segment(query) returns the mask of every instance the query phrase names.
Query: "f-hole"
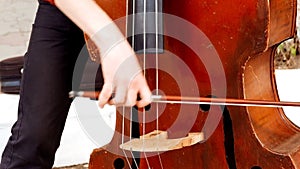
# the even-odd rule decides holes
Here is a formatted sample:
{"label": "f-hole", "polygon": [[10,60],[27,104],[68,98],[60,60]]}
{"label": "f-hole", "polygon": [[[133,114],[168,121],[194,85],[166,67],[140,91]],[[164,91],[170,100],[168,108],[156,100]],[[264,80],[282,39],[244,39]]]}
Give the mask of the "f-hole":
{"label": "f-hole", "polygon": [[[200,111],[204,112],[208,112],[210,109],[210,104],[200,104],[199,107]],[[215,96],[209,95],[205,97],[209,98],[217,98]]]}
{"label": "f-hole", "polygon": [[[236,169],[236,164],[234,150],[234,138],[233,133],[232,122],[228,108],[225,106],[220,108],[223,110],[223,124],[224,136],[225,140],[224,143],[226,156],[226,160],[229,168],[232,169]],[[211,105],[207,104],[200,104],[199,107],[200,111],[207,112],[210,110]],[[215,98],[215,96],[209,95],[205,97],[211,98]],[[262,169],[259,167],[260,168],[256,168],[259,166],[255,166],[250,169]]]}

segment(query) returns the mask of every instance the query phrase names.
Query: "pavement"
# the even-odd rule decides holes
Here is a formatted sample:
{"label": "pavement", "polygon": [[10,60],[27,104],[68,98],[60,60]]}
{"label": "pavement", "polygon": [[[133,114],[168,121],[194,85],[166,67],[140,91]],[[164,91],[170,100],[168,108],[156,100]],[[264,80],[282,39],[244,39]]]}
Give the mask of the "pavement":
{"label": "pavement", "polygon": [[0,56],[0,60],[11,57],[22,55],[26,52],[28,41],[30,36],[31,26],[37,7],[37,0],[0,0],[0,25],[1,23],[0,30],[0,49],[1,53]]}
{"label": "pavement", "polygon": [[[62,139],[60,148],[58,150],[55,161],[55,166],[65,166],[86,163],[88,162],[90,154],[94,148],[99,147],[107,143],[112,136],[114,125],[113,123],[115,111],[114,107],[109,107],[109,106],[102,110],[98,110],[101,115],[98,114],[97,118],[104,121],[107,125],[98,127],[99,130],[93,131],[98,133],[99,138],[105,138],[105,140],[98,141],[89,135],[90,133],[86,129],[86,123],[94,119],[95,114],[86,117],[88,121],[81,121],[79,117],[80,115],[78,112],[79,108],[73,103],[70,109]],[[0,52],[1,50],[0,60],[17,56],[23,56],[27,47],[34,16],[37,8],[37,0],[0,0]],[[1,155],[10,133],[10,129],[17,117],[17,111],[19,95],[14,95],[0,94],[0,153]],[[299,88],[300,84],[300,78],[296,78],[300,76],[300,69],[295,69],[291,70],[276,70],[276,77],[279,94],[281,100],[292,101],[300,101],[300,92]],[[287,115],[296,125],[300,126],[299,108],[292,107],[290,108],[284,108]],[[95,107],[96,102],[79,98],[74,102],[90,106]],[[298,22],[300,22],[300,18],[298,16]]]}
{"label": "pavement", "polygon": [[[31,28],[38,5],[37,0],[0,0],[0,52],[1,50],[0,59],[1,60],[17,56],[22,56],[25,54],[30,36]],[[91,138],[89,136],[79,120],[74,104],[72,104],[67,119],[64,132],[62,137],[61,144],[57,152],[54,166],[59,167],[79,164],[88,163],[90,154],[94,148],[102,146],[102,144],[106,144],[107,141],[101,142],[101,144],[97,143]],[[19,96],[15,95],[0,94],[0,155],[2,152],[10,135],[10,129],[17,118],[17,112]],[[105,113],[101,113],[107,116],[107,120],[115,112],[114,108],[109,106],[104,109]],[[107,133],[99,131],[99,137],[110,138],[107,137]],[[97,104],[92,101],[88,101],[87,104]],[[80,102],[80,99],[75,99],[75,102]],[[108,130],[112,134],[113,130]]]}

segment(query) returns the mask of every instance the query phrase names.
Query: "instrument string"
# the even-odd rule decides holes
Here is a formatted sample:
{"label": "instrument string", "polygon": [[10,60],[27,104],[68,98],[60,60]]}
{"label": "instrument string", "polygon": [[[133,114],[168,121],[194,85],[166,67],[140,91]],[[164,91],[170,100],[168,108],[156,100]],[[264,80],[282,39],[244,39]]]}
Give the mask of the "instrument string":
{"label": "instrument string", "polygon": [[125,106],[122,106],[122,141],[121,139],[122,145],[124,143],[125,131]]}
{"label": "instrument string", "polygon": [[[144,3],[143,6],[143,66],[144,74],[144,78],[146,78],[146,70],[145,72],[146,66],[146,46],[147,48],[146,43],[146,21],[147,7],[146,9],[147,5],[147,0],[144,0],[143,3]],[[145,125],[146,123],[146,117],[145,108],[143,108],[143,123],[142,121],[143,125],[143,135],[145,135],[146,131]],[[143,151],[144,153],[144,157],[146,161],[148,168],[150,168],[149,159],[148,161],[147,154],[145,152],[146,151]],[[145,147],[145,141],[143,138],[143,150]]]}
{"label": "instrument string", "polygon": [[[126,18],[125,33],[125,38],[129,37],[128,36],[128,25],[129,11],[129,2],[130,1],[126,0]],[[131,132],[132,126],[130,122],[130,132],[129,137],[131,140],[132,133]],[[130,120],[132,120],[132,110],[130,113]],[[123,112],[124,110],[124,105],[123,107]],[[121,134],[124,135],[124,133]],[[124,115],[124,112],[123,113]]]}
{"label": "instrument string", "polygon": [[[128,28],[129,10],[129,0],[126,0],[126,17],[125,34],[126,39],[128,36]],[[122,116],[123,114],[122,123],[122,144],[124,144],[125,131],[125,112],[126,110],[124,105],[122,108]],[[133,16],[131,20],[133,22],[131,26],[132,26],[132,31],[131,35],[132,40],[132,44],[131,44],[134,49],[134,18],[135,4],[135,0],[133,0],[133,5],[132,7],[133,11],[131,15],[132,16]],[[132,112],[132,107],[130,110],[130,121],[129,138],[131,141],[132,137],[132,123],[133,119]],[[130,169],[132,169],[132,166],[126,153],[124,149],[122,149],[124,155]],[[137,169],[139,168],[136,160],[132,151],[131,152],[130,150],[131,156],[135,165]]]}
{"label": "instrument string", "polygon": [[[133,160],[135,165],[137,169],[139,169],[139,167],[136,160],[134,159],[136,158],[132,158],[135,160]],[[132,157],[135,157],[133,153],[132,148],[130,152]]]}
{"label": "instrument string", "polygon": [[127,157],[126,153],[124,149],[122,149],[124,155],[127,163],[129,164],[127,165],[131,168],[129,169],[132,169],[132,167],[128,157]]}
{"label": "instrument string", "polygon": [[[159,49],[158,38],[159,34],[157,33],[159,32],[158,28],[159,24],[158,17],[159,13],[158,6],[158,0],[155,0],[155,50],[156,70],[156,95],[158,95],[159,81],[158,66],[159,68],[158,57],[158,53]],[[154,103],[156,104],[156,129],[158,132],[159,128],[159,122],[158,118],[159,116],[158,103]],[[161,168],[163,169],[163,165],[161,157],[159,151],[157,151],[157,153],[159,160]],[[157,149],[159,149],[159,145],[160,141],[159,142],[159,137],[157,137],[157,145],[156,143]]]}
{"label": "instrument string", "polygon": [[[125,106],[122,106],[122,131],[121,136],[122,134],[122,138],[121,140],[122,144],[124,143],[125,131],[124,132],[125,128]],[[125,29],[125,38],[129,37],[128,36],[128,18],[129,2],[130,1],[126,0],[126,15],[125,20],[126,18]],[[129,159],[125,151],[122,149],[124,156],[127,162],[129,167],[131,168],[129,169],[132,169]],[[131,138],[131,132],[129,137]],[[131,131],[131,128],[130,129]]]}
{"label": "instrument string", "polygon": [[[132,31],[131,37],[132,41],[132,47],[134,50],[135,46],[135,21],[136,23],[135,19],[136,5],[136,0],[133,0],[132,5],[132,23],[131,27]],[[135,158],[133,158],[133,160],[137,168],[138,169],[139,169],[139,167]],[[131,125],[130,130],[132,131],[132,117],[131,119],[131,123],[130,123]],[[132,157],[134,157],[133,153],[131,150]],[[131,112],[131,118],[132,116],[133,118],[132,114]],[[131,111],[132,113],[132,108]],[[132,138],[132,135],[131,136]]]}

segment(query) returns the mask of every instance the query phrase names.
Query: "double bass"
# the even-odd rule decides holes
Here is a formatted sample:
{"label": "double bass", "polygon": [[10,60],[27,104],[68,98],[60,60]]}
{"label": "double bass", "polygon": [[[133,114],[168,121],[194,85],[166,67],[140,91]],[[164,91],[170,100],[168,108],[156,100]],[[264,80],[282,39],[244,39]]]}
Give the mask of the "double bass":
{"label": "double bass", "polygon": [[[182,1],[160,0],[96,0],[97,4],[107,12],[109,16],[115,20],[120,29],[128,38],[141,61],[145,72],[145,76],[150,87],[156,95],[170,96],[208,97],[268,100],[279,101],[274,77],[273,58],[277,46],[280,42],[293,36],[295,31],[296,7],[296,0],[216,0],[200,1],[196,0]],[[234,168],[249,169],[300,168],[300,130],[286,118],[281,108],[270,108],[239,106],[230,106],[156,103],[152,103],[149,110],[134,110],[130,108],[118,108],[115,133],[111,141],[108,145],[94,150],[90,156],[89,169],[107,168],[141,168],[151,168],[158,169],[165,168],[192,169],[196,168],[209,169],[228,169]],[[132,114],[138,114],[136,121],[141,138],[157,136],[160,131],[167,134],[166,140],[185,138],[191,133],[203,133],[202,141],[165,150],[159,148],[164,142],[160,140],[150,145],[141,140],[138,144],[142,147],[136,149],[132,146],[125,150],[121,148],[123,144],[132,140]],[[213,125],[207,124],[209,120]],[[151,150],[147,151],[151,145]]]}

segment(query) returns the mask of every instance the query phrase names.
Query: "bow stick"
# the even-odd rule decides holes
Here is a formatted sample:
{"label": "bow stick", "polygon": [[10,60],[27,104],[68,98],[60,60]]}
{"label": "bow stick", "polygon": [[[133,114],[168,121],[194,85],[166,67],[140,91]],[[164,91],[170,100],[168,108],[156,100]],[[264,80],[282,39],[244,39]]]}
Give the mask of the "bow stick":
{"label": "bow stick", "polygon": [[[241,106],[246,106],[267,107],[286,107],[291,106],[298,107],[300,106],[300,102],[280,101],[258,100],[246,99],[224,98],[220,98],[198,97],[194,97],[174,96],[173,96],[152,95],[151,98],[152,102],[157,103],[181,104],[197,104],[220,105]],[[70,98],[81,97],[87,97],[91,99],[97,99],[100,93],[99,91],[72,91],[68,94]]]}

